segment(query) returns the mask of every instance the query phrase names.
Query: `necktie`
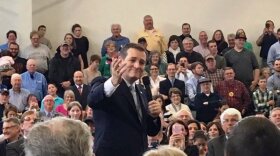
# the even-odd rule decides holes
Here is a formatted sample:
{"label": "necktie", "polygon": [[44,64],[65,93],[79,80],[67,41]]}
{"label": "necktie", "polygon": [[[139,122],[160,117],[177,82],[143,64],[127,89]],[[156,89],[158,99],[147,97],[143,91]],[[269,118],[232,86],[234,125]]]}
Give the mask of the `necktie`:
{"label": "necktie", "polygon": [[34,73],[30,73],[31,80],[32,79],[34,79]]}
{"label": "necktie", "polygon": [[136,87],[132,85],[128,88],[130,88],[131,93],[133,96],[134,101],[136,108],[137,114],[138,112],[138,117],[141,123],[142,121],[142,115],[141,108],[137,94],[135,88]]}
{"label": "necktie", "polygon": [[51,118],[51,113],[49,113],[51,112],[47,113],[47,117],[50,118]]}
{"label": "necktie", "polygon": [[82,86],[80,85],[78,85],[78,90],[81,95],[82,93]]}

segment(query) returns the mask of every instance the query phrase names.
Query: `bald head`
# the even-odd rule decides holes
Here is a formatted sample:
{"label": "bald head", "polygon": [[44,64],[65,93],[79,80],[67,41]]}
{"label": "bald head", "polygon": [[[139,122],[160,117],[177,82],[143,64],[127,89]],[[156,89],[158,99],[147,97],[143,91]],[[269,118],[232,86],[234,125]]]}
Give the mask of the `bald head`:
{"label": "bald head", "polygon": [[33,59],[29,59],[27,62],[26,69],[27,67],[28,72],[33,73],[36,71],[36,61]]}
{"label": "bald head", "polygon": [[73,78],[76,85],[82,85],[83,84],[84,76],[82,72],[81,71],[77,71],[74,73],[74,77]]}

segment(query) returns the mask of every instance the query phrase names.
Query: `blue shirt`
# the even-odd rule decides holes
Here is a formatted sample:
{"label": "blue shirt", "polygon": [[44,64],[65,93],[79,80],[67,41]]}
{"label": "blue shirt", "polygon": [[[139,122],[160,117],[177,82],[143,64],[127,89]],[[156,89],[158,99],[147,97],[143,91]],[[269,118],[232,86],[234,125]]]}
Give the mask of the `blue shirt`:
{"label": "blue shirt", "polygon": [[22,82],[22,88],[24,88],[30,91],[30,93],[34,94],[40,102],[42,100],[47,93],[47,82],[44,75],[38,72],[33,73],[33,78],[31,78],[31,73],[27,71],[21,74]]}
{"label": "blue shirt", "polygon": [[29,91],[23,88],[22,89],[21,87],[20,92],[16,92],[12,89],[9,90],[9,94],[10,98],[9,99],[9,104],[10,102],[13,106],[17,107],[18,111],[21,112],[24,110],[27,105],[27,98],[30,93]]}
{"label": "blue shirt", "polygon": [[267,63],[270,68],[273,69],[273,62],[278,58],[280,58],[280,41],[279,41],[275,43],[270,47],[267,58]]}
{"label": "blue shirt", "polygon": [[114,41],[115,42],[117,47],[116,46],[117,51],[118,51],[127,44],[131,42],[130,41],[127,37],[121,36],[117,38],[116,38],[112,36],[113,37],[110,37],[105,40],[104,40],[101,50],[101,55],[104,56],[105,56],[107,52],[105,51],[107,50],[105,46],[106,42],[110,40]]}
{"label": "blue shirt", "polygon": [[[53,110],[55,110],[57,106],[58,106],[64,103],[64,101],[61,97],[57,96],[54,98],[54,105]],[[44,103],[43,99],[41,102],[41,106],[40,111],[44,111],[45,109],[44,110],[44,105],[43,101]]]}
{"label": "blue shirt", "polygon": [[0,52],[1,52],[8,49],[8,43],[7,43],[0,45]]}

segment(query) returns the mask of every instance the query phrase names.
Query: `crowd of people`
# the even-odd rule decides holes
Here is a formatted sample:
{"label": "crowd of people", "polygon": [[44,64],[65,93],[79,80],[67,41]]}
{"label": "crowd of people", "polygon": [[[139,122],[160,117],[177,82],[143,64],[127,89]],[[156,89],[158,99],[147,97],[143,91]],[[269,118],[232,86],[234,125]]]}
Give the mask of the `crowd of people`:
{"label": "crowd of people", "polygon": [[[191,25],[187,23],[182,23],[182,35],[171,35],[167,43],[163,33],[153,26],[153,17],[147,14],[143,19],[144,28],[137,35],[137,43],[131,43],[129,38],[121,35],[121,24],[111,24],[112,36],[104,40],[99,54],[94,54],[88,58],[89,42],[86,36],[83,36],[81,24],[74,24],[71,29],[71,33],[67,33],[59,46],[55,49],[45,35],[47,29],[45,25],[40,25],[37,30],[30,33],[31,44],[23,49],[17,42],[17,33],[14,29],[7,32],[7,43],[0,45],[0,116],[1,120],[0,139],[0,156],[18,156],[22,154],[39,155],[49,155],[47,149],[51,151],[51,155],[90,155],[94,153],[98,156],[108,155],[139,156],[148,150],[152,150],[144,155],[156,155],[167,147],[163,146],[156,150],[161,145],[168,145],[180,150],[176,152],[191,156],[223,156],[226,150],[228,156],[237,156],[241,146],[237,146],[235,142],[245,142],[244,138],[235,136],[240,136],[243,128],[249,138],[254,138],[247,128],[256,126],[251,122],[260,123],[280,130],[280,28],[275,32],[274,23],[270,20],[265,22],[264,29],[256,43],[260,48],[261,65],[259,64],[251,43],[247,41],[247,37],[244,29],[239,29],[234,33],[225,36],[221,30],[214,31],[212,39],[208,39],[208,34],[204,31],[199,32],[198,41],[191,35]],[[269,136],[275,133],[275,138],[279,138],[279,131],[267,131]],[[243,122],[242,117],[252,116]],[[75,135],[84,135],[81,140]],[[255,127],[261,131],[265,127]],[[79,144],[74,146],[73,140]],[[253,133],[257,138],[259,133]],[[251,150],[256,150],[253,144]]]}

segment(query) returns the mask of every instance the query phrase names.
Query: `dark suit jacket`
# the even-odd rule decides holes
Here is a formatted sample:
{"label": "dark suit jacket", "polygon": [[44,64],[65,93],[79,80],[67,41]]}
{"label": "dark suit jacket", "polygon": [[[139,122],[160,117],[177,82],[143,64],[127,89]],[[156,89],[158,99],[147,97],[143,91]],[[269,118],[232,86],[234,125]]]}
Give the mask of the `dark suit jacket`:
{"label": "dark suit jacket", "polygon": [[6,146],[6,156],[22,156],[26,155],[24,153],[24,139],[23,137],[18,140],[14,142],[10,143],[9,142]]}
{"label": "dark suit jacket", "polygon": [[1,142],[0,143],[0,156],[6,156],[6,147],[8,142],[5,140]]}
{"label": "dark suit jacket", "polygon": [[[169,79],[168,78],[162,81],[160,81],[159,86],[159,90],[160,94],[165,94],[163,95],[169,96],[169,89],[172,88],[172,85]],[[181,100],[182,103],[184,103],[185,91],[185,85],[184,81],[183,81],[176,79],[175,79],[173,87],[175,87],[179,89],[182,93]],[[168,97],[168,100],[165,100],[165,105],[167,105],[171,103],[170,99]]]}
{"label": "dark suit jacket", "polygon": [[140,85],[136,85],[136,89],[140,102],[142,113],[142,122],[139,120],[134,102],[133,97],[129,89],[124,80],[119,85],[111,96],[112,97],[107,97],[104,93],[104,83],[107,79],[100,77],[98,77],[93,80],[92,88],[89,94],[88,99],[88,104],[93,110],[95,126],[96,127],[95,136],[94,151],[97,156],[142,156],[143,152],[147,150],[147,135],[155,136],[159,131],[161,126],[159,117],[153,118],[147,114],[147,101],[144,89]]}
{"label": "dark suit jacket", "polygon": [[87,105],[87,97],[89,93],[90,89],[90,86],[83,84],[82,93],[83,94],[80,94],[77,87],[76,86],[76,85],[71,86],[71,88],[70,89],[74,92],[76,101],[78,101],[82,106],[83,110],[85,110]]}
{"label": "dark suit jacket", "polygon": [[218,137],[213,139],[208,142],[208,155],[206,156],[224,156],[224,152],[226,140],[226,136],[224,135],[222,135]]}

